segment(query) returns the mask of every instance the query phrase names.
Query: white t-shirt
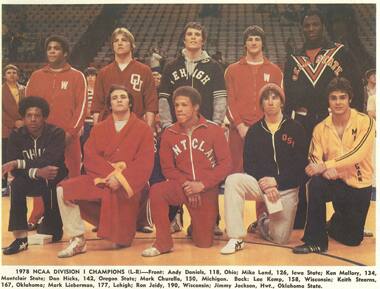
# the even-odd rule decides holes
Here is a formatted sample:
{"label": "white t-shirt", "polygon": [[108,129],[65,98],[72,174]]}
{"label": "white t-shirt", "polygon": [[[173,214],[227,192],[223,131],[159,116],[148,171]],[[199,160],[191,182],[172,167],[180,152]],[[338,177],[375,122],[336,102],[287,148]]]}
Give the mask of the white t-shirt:
{"label": "white t-shirt", "polygon": [[120,132],[126,124],[127,122],[127,120],[122,120],[124,121],[115,121],[115,128],[117,132]]}

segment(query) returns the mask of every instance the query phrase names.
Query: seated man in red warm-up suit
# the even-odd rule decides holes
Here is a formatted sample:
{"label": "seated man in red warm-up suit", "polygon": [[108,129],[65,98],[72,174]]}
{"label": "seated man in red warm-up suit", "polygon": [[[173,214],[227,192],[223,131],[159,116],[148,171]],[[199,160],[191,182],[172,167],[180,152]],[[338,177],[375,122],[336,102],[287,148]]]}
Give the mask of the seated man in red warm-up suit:
{"label": "seated man in red warm-up suit", "polygon": [[174,246],[170,231],[170,223],[168,217],[169,205],[180,205],[185,204],[190,213],[192,226],[192,238],[196,246],[204,248],[212,246],[214,234],[213,230],[217,214],[219,185],[231,170],[231,159],[230,152],[223,129],[215,123],[204,118],[199,112],[201,101],[201,96],[195,88],[188,86],[183,86],[176,89],[173,94],[173,100],[177,122],[166,128],[161,138],[160,151],[160,160],[163,174],[167,180],[153,185],[150,191],[150,196],[152,215],[156,228],[156,240],[152,246],[142,252],[142,256],[151,257],[170,252]]}
{"label": "seated man in red warm-up suit", "polygon": [[85,228],[83,218],[98,227],[97,235],[114,243],[116,248],[130,246],[135,235],[140,195],[150,176],[152,170],[154,156],[153,135],[149,126],[132,112],[133,98],[123,86],[115,85],[110,88],[110,93],[107,101],[112,113],[103,121],[95,125],[84,148],[84,165],[87,174],[62,182],[57,190],[58,201],[63,223],[65,234],[71,237],[69,246],[58,253],[58,257],[69,257],[86,251],[86,242],[84,236]]}

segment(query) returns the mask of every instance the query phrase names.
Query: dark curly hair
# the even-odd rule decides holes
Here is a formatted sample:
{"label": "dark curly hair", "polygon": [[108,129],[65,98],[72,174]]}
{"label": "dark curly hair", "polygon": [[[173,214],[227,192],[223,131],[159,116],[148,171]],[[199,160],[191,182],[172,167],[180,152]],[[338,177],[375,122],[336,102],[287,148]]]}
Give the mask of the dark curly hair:
{"label": "dark curly hair", "polygon": [[326,92],[327,97],[329,96],[331,92],[336,91],[342,91],[347,93],[349,97],[349,99],[352,99],[353,97],[353,90],[351,84],[346,78],[342,77],[336,77],[330,81],[327,87]]}
{"label": "dark curly hair", "polygon": [[185,96],[189,98],[193,106],[197,104],[200,106],[202,101],[202,97],[198,90],[190,86],[179,86],[173,93],[173,103],[177,97],[180,96]]}
{"label": "dark curly hair", "polygon": [[63,36],[59,35],[50,35],[45,41],[45,46],[44,44],[45,50],[46,52],[47,50],[47,48],[50,42],[56,42],[60,43],[60,44],[62,48],[63,53],[67,53],[68,56],[70,53],[70,48],[68,40]]}
{"label": "dark curly hair", "polygon": [[26,111],[28,108],[35,107],[40,108],[42,112],[43,117],[46,118],[49,116],[50,111],[48,102],[44,99],[40,97],[36,96],[30,96],[22,99],[19,104],[19,110],[18,108],[19,114],[23,117],[25,117]]}

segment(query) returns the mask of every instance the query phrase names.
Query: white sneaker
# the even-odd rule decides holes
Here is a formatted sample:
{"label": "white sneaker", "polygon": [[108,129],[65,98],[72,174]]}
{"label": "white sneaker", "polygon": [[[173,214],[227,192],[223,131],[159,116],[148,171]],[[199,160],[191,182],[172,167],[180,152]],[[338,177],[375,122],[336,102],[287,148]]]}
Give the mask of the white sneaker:
{"label": "white sneaker", "polygon": [[158,249],[154,247],[151,247],[146,249],[142,252],[141,256],[142,255],[144,257],[154,257],[160,255],[161,255],[161,253]]}
{"label": "white sneaker", "polygon": [[84,237],[78,237],[78,236],[71,239],[68,247],[58,253],[58,257],[61,258],[71,257],[78,254],[85,253],[86,251],[86,239],[85,241]]}
{"label": "white sneaker", "polygon": [[226,245],[226,246],[221,249],[220,253],[223,254],[232,254],[238,251],[243,249],[245,245],[244,241],[240,239],[230,239]]}

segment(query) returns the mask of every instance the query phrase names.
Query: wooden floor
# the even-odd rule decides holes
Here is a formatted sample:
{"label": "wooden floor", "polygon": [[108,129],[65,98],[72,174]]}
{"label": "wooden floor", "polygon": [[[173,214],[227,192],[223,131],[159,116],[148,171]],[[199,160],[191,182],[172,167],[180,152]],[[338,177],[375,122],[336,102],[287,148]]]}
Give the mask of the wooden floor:
{"label": "wooden floor", "polygon": [[[213,247],[205,249],[195,247],[190,239],[186,237],[184,231],[174,234],[175,244],[174,252],[153,258],[144,258],[140,255],[143,250],[151,245],[154,239],[155,233],[147,234],[137,233],[135,241],[130,248],[112,249],[110,242],[98,239],[95,233],[91,233],[91,227],[89,224],[86,236],[88,238],[87,253],[64,259],[56,258],[57,253],[67,245],[67,236],[60,242],[53,244],[29,246],[28,250],[12,256],[2,256],[2,265],[299,265],[303,266],[336,265],[342,266],[359,265],[375,265],[376,245],[375,237],[365,239],[359,247],[349,247],[330,240],[328,254],[293,255],[291,248],[301,243],[300,239],[303,234],[303,230],[295,230],[292,234],[290,242],[287,246],[278,246],[262,240],[257,234],[249,234],[246,238],[246,248],[232,255],[223,256],[218,252],[226,244],[227,236],[216,237]],[[9,206],[9,197],[2,197],[2,247],[8,246],[13,239],[12,234],[7,231]],[[375,202],[371,202],[369,214],[367,218],[366,229],[372,231],[375,235]],[[247,226],[254,218],[254,202],[246,202],[245,215],[245,222]],[[186,228],[189,223],[189,218],[186,212],[184,221]],[[220,208],[223,209],[223,196],[220,196]],[[224,224],[223,220],[220,227],[224,229]],[[331,212],[330,205],[327,210]],[[29,200],[29,209],[31,204]],[[221,214],[223,219],[223,210]]]}

